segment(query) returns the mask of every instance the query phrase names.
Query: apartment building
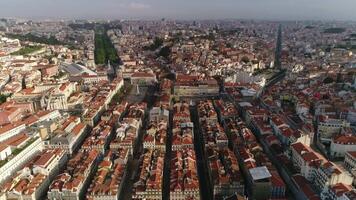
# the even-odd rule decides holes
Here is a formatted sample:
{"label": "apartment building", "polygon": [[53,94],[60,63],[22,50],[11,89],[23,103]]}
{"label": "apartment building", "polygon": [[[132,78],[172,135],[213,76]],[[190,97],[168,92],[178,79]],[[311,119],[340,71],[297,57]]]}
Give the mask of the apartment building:
{"label": "apartment building", "polygon": [[65,170],[54,179],[50,185],[47,195],[49,200],[65,199],[78,200],[82,199],[85,195],[83,190],[88,186],[89,182],[89,177],[93,175],[93,170],[97,164],[97,160],[99,155],[99,150],[88,150],[79,152],[72,157],[65,166]]}

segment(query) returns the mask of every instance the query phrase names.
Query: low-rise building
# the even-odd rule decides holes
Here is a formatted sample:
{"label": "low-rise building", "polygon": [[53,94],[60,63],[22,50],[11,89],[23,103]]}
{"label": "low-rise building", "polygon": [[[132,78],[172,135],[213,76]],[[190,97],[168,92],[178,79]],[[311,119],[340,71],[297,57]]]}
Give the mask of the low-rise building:
{"label": "low-rise building", "polygon": [[170,171],[170,200],[195,199],[200,199],[199,179],[198,178],[196,159],[195,152],[192,148],[185,148],[181,150],[176,150],[172,151],[172,157],[170,165],[171,170]]}
{"label": "low-rise building", "polygon": [[311,186],[309,181],[305,179],[306,178],[299,174],[295,174],[297,175],[293,175],[291,180],[296,186],[300,193],[301,198],[308,200],[321,200],[320,196],[313,190]]}
{"label": "low-rise building", "polygon": [[0,127],[0,142],[1,142],[10,138],[18,134],[24,130],[26,128],[26,124],[21,121],[16,121],[18,122],[11,123],[4,126]]}
{"label": "low-rise building", "polygon": [[202,121],[201,123],[201,127],[205,145],[205,147],[212,146],[220,148],[223,148],[228,146],[228,139],[223,127],[218,123],[217,123]]}
{"label": "low-rise building", "polygon": [[147,86],[148,85],[152,85],[156,83],[157,83],[156,75],[154,73],[140,72],[136,72],[132,74],[130,78],[131,80],[131,84],[138,85],[143,85]]}
{"label": "low-rise building", "polygon": [[330,146],[330,155],[335,158],[340,157],[344,157],[346,153],[347,152],[356,151],[356,136],[354,135],[348,134],[346,135],[338,135],[332,138]]}
{"label": "low-rise building", "polygon": [[4,160],[9,156],[11,155],[12,151],[11,152],[11,147],[7,145],[3,144],[0,144],[0,160]]}
{"label": "low-rise building", "polygon": [[346,127],[349,127],[350,125],[346,120],[340,119],[335,119],[329,118],[325,116],[319,116],[318,119],[317,133],[320,138],[321,141],[326,143],[330,143],[332,138],[336,135],[334,134],[340,134],[342,129]]}
{"label": "low-rise building", "polygon": [[180,122],[173,122],[172,137],[172,150],[174,150],[186,148],[193,148],[194,146],[194,126],[192,122],[178,123]]}
{"label": "low-rise building", "polygon": [[53,133],[50,138],[49,146],[53,148],[60,148],[64,149],[68,152],[67,153],[71,154],[76,150],[79,148],[79,144],[83,141],[86,135],[87,135],[88,129],[87,125],[81,122],[79,117],[70,117],[64,121]]}
{"label": "low-rise building", "polygon": [[116,134],[114,138],[111,142],[110,145],[110,149],[122,148],[130,150],[129,151],[131,155],[135,146],[136,140],[138,136],[141,126],[140,121],[139,121],[134,118],[125,118],[119,125],[115,133]]}
{"label": "low-rise building", "polygon": [[325,158],[323,157],[319,154],[313,151],[311,148],[300,142],[291,145],[291,159],[295,167],[301,174],[303,176],[309,181],[313,181],[315,171],[315,167],[319,166],[322,162],[326,162]]}
{"label": "low-rise building", "polygon": [[162,120],[161,121],[157,123],[156,121],[151,121],[147,128],[146,133],[144,137],[143,143],[143,147],[149,149],[160,149],[165,152],[166,147],[167,129],[167,122],[169,121]]}
{"label": "low-rise building", "polygon": [[172,136],[172,150],[176,150],[186,148],[194,148],[194,142],[193,144],[194,136],[194,126],[192,122],[191,121],[190,116],[189,105],[186,103],[175,103],[173,107],[173,115]]}
{"label": "low-rise building", "polygon": [[44,147],[43,143],[40,137],[36,136],[34,136],[27,140],[24,146],[17,146],[12,150],[17,151],[16,155],[12,154],[13,156],[11,159],[7,158],[7,161],[3,163],[0,167],[0,184],[2,183],[8,178],[12,175],[23,166],[23,165],[34,157],[34,155],[38,154]]}
{"label": "low-rise building", "polygon": [[12,179],[4,183],[1,192],[6,194],[6,199],[20,199],[35,200],[43,198],[52,178],[55,174],[59,172],[59,167],[61,163],[65,162],[66,157],[64,151],[60,149],[53,149],[49,150],[45,150],[38,155],[27,165],[21,170],[17,172]]}
{"label": "low-rise building", "polygon": [[238,113],[236,109],[234,104],[233,103],[221,100],[215,100],[214,103],[215,107],[219,117],[221,123],[224,119],[229,118],[234,118],[238,116]]}
{"label": "low-rise building", "polygon": [[97,150],[90,150],[84,151],[79,152],[72,157],[68,162],[63,173],[59,174],[50,185],[47,196],[49,200],[64,199],[70,199],[77,200],[81,199],[85,197],[84,190],[89,182],[89,178],[93,173],[93,169],[95,168],[97,160],[99,153]]}
{"label": "low-rise building", "polygon": [[175,103],[173,106],[173,121],[178,121],[185,122],[190,121],[190,115],[189,104],[184,102],[178,102],[180,103]]}
{"label": "low-rise building", "polygon": [[161,107],[153,107],[150,112],[149,115],[149,117],[150,121],[154,121],[158,122],[162,120],[169,121],[169,112],[168,110]]}
{"label": "low-rise building", "polygon": [[81,147],[81,150],[92,149],[96,149],[101,152],[104,153],[106,148],[109,146],[110,139],[114,132],[114,124],[108,123],[104,121],[100,121],[100,123],[95,127],[92,130],[89,134],[89,137],[86,138],[83,143]]}
{"label": "low-rise building", "polygon": [[210,182],[212,183],[214,199],[222,199],[237,193],[243,196],[244,192],[244,183],[238,164],[237,160],[233,152],[226,147],[224,149],[220,150],[214,147],[206,147],[206,153],[208,161],[208,165]]}
{"label": "low-rise building", "polygon": [[[286,124],[284,120],[283,120],[281,116],[277,115],[275,115],[271,117],[269,121],[274,133],[277,137],[289,137],[287,136],[283,136],[282,131],[283,128],[289,128],[289,125]],[[290,131],[292,130],[287,130]]]}
{"label": "low-rise building", "polygon": [[343,183],[347,185],[351,185],[353,181],[352,176],[346,171],[345,171],[333,163],[327,160],[317,153],[315,152],[309,147],[299,142],[291,145],[291,149],[292,159],[294,165],[301,174],[303,176],[314,185],[315,188],[319,191],[323,190],[331,185],[334,185],[338,183]]}
{"label": "low-rise building", "polygon": [[219,93],[219,86],[216,80],[212,79],[202,80],[195,76],[183,75],[178,74],[180,75],[177,75],[176,80],[174,87],[174,94],[178,96],[217,96]]}
{"label": "low-rise building", "polygon": [[347,185],[351,185],[353,181],[353,177],[347,172],[343,170],[337,166],[333,163],[328,161],[320,165],[320,167],[315,170],[315,174],[313,179],[313,183],[319,191],[323,191],[326,187],[337,184],[338,183],[342,183]]}
{"label": "low-rise building", "polygon": [[218,123],[218,116],[214,109],[213,104],[211,100],[207,100],[205,101],[200,101],[197,106],[199,118],[200,123],[202,121],[204,121],[214,123]]}
{"label": "low-rise building", "polygon": [[257,167],[249,169],[248,173],[251,178],[252,182],[252,194],[254,199],[259,200],[268,199],[271,195],[272,189],[271,178],[272,176],[266,166],[259,166],[261,167]]}
{"label": "low-rise building", "polygon": [[342,183],[337,183],[339,184],[332,185],[328,187],[325,188],[321,193],[321,199],[324,200],[330,200],[328,199],[337,200],[345,200],[347,199],[345,195],[352,190],[352,186],[351,185],[347,185]]}
{"label": "low-rise building", "polygon": [[[350,152],[346,152],[345,154],[344,165],[345,167],[350,173],[354,178],[355,179],[356,177],[356,152],[354,151]],[[355,180],[353,181],[355,182]]]}
{"label": "low-rise building", "polygon": [[160,150],[147,150],[143,155],[142,163],[140,163],[139,175],[138,180],[136,180],[133,186],[133,192],[132,199],[148,199],[157,200],[162,199],[163,178],[164,160],[164,152]]}
{"label": "low-rise building", "polygon": [[98,169],[93,179],[87,192],[86,197],[89,200],[99,200],[103,199],[108,200],[115,200],[119,199],[119,196],[121,192],[122,186],[124,182],[126,167],[127,162],[129,153],[127,149],[119,149],[115,151],[109,151],[102,161],[98,165]]}

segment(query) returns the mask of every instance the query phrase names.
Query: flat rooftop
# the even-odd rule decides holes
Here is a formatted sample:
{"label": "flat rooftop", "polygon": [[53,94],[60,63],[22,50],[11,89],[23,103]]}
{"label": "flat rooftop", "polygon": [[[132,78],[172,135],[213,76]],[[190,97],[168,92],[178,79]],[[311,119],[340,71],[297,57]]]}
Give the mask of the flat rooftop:
{"label": "flat rooftop", "polygon": [[263,167],[258,167],[250,169],[249,170],[250,173],[254,181],[260,180],[264,179],[269,178],[272,176],[266,166],[261,166]]}

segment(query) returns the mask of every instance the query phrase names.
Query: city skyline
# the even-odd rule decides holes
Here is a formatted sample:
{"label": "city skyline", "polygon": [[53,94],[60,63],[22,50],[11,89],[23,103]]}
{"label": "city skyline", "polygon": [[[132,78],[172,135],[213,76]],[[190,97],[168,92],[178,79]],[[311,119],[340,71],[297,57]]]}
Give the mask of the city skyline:
{"label": "city skyline", "polygon": [[356,5],[356,1],[348,0],[333,1],[331,0],[315,0],[311,1],[305,0],[268,0],[270,1],[254,0],[250,1],[244,0],[225,0],[221,1],[205,0],[195,0],[189,2],[153,0],[138,1],[124,0],[105,0],[101,1],[87,0],[78,0],[74,2],[67,0],[63,0],[59,2],[51,0],[2,0],[0,3],[0,17],[11,18],[42,19],[158,19],[162,18],[191,20],[210,19],[239,19],[292,20],[333,20],[352,21],[356,20],[356,14],[352,11]]}

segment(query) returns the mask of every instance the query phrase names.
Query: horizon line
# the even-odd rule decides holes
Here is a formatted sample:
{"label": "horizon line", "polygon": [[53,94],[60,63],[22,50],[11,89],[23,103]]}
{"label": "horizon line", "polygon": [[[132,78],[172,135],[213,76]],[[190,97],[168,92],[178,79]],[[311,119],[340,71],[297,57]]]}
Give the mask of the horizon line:
{"label": "horizon line", "polygon": [[63,17],[64,18],[58,17],[38,17],[34,18],[28,17],[0,17],[0,19],[11,20],[15,20],[38,21],[79,21],[83,20],[88,21],[95,21],[93,22],[100,21],[159,21],[163,20],[170,21],[226,21],[230,20],[241,21],[254,21],[277,22],[356,22],[356,19],[347,19],[349,20],[343,19],[281,19],[251,18],[241,18],[237,17],[235,18],[231,17],[221,18],[190,18],[182,19],[171,17],[167,17],[161,16],[163,17],[152,17],[149,19],[145,17],[118,18],[114,17],[103,18],[99,17],[95,18],[80,18],[75,17],[71,18],[71,17],[67,18]]}

